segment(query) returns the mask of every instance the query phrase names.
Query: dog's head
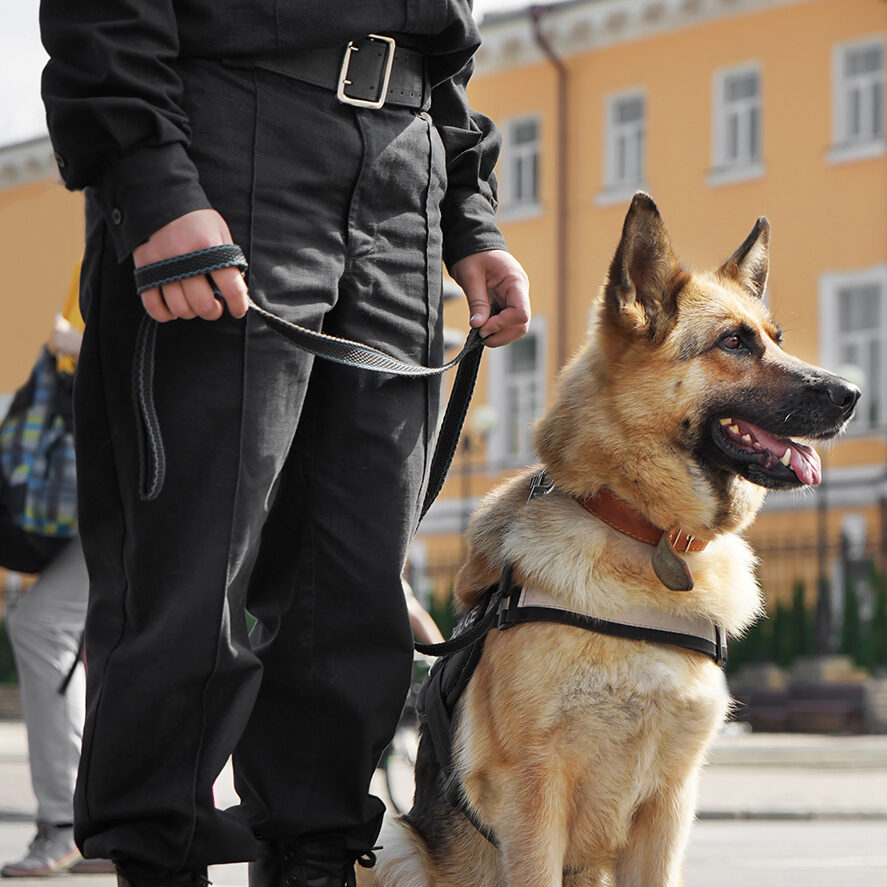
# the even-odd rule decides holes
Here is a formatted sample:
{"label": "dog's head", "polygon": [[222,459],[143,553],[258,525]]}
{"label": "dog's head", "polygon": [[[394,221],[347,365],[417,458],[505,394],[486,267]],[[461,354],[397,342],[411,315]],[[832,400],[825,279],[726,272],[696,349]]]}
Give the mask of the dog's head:
{"label": "dog's head", "polygon": [[560,376],[555,403],[537,426],[537,446],[556,483],[579,495],[607,485],[662,526],[669,526],[675,509],[683,510],[682,520],[710,530],[733,530],[747,523],[759,508],[765,489],[789,489],[820,483],[821,461],[809,442],[827,440],[838,434],[850,419],[860,392],[853,384],[789,355],[781,346],[782,336],[762,300],[769,268],[769,223],[762,217],[736,252],[714,272],[692,273],[679,261],[655,203],[640,192],[633,200],[602,293],[593,305],[589,342]]}

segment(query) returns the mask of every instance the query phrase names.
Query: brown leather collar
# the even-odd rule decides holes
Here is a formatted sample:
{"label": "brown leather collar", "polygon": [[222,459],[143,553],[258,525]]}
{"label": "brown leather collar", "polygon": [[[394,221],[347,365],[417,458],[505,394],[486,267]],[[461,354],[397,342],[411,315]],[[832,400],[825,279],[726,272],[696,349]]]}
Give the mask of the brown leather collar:
{"label": "brown leather collar", "polygon": [[592,496],[576,497],[579,504],[617,531],[650,545],[657,546],[664,532],[674,550],[679,553],[703,551],[710,540],[695,538],[678,526],[667,532],[657,527],[630,505],[616,496],[605,487]]}

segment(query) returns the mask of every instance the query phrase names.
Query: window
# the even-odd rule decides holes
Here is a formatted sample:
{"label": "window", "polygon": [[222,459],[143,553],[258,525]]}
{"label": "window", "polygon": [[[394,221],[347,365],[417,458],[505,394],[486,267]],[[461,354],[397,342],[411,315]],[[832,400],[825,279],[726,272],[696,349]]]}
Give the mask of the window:
{"label": "window", "polygon": [[503,184],[505,210],[511,210],[529,207],[536,208],[539,202],[539,169],[540,139],[538,118],[532,117],[510,121],[505,127],[505,172]]}
{"label": "window", "polygon": [[857,374],[862,393],[850,428],[861,431],[878,430],[887,427],[887,304],[887,265],[871,270],[846,274],[824,275],[821,289],[824,363],[831,370],[847,375]]}
{"label": "window", "polygon": [[496,411],[497,421],[490,435],[490,456],[494,461],[517,462],[528,462],[532,456],[531,425],[540,414],[544,405],[545,385],[544,323],[542,318],[534,316],[532,330],[523,338],[501,349],[491,349],[489,355],[489,401]]}
{"label": "window", "polygon": [[605,185],[607,189],[634,190],[644,182],[645,114],[645,98],[642,93],[634,92],[611,97],[608,102],[606,127],[607,139],[605,167]]}
{"label": "window", "polygon": [[884,115],[884,43],[880,38],[836,47],[833,60],[834,94],[833,121],[833,135],[834,147],[830,155],[831,160],[846,160],[883,153],[885,132]]}
{"label": "window", "polygon": [[762,125],[761,76],[757,66],[745,66],[741,68],[719,72],[715,77],[714,98],[714,138],[713,177],[725,181],[762,175]]}

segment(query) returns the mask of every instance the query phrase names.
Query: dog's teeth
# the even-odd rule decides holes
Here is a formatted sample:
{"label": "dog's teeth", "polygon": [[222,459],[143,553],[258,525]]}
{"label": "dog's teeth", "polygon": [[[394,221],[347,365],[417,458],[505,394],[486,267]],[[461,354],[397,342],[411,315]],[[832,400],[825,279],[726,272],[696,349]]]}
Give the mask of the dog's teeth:
{"label": "dog's teeth", "polygon": [[727,426],[732,424],[732,419],[728,418],[723,418],[719,419],[719,421],[722,426]]}
{"label": "dog's teeth", "polygon": [[742,438],[742,439],[747,442],[752,444],[753,440],[750,434],[744,434]]}
{"label": "dog's teeth", "polygon": [[740,430],[738,426],[734,424],[729,425],[729,430],[733,433],[737,434],[738,435],[740,434]]}
{"label": "dog's teeth", "polygon": [[790,448],[787,448],[780,461],[787,467],[790,467],[791,459],[791,452]]}

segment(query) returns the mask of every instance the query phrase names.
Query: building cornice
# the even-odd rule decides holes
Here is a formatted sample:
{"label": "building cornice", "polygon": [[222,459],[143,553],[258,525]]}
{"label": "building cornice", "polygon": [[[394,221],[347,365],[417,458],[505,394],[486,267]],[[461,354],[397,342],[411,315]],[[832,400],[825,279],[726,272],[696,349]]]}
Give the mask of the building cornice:
{"label": "building cornice", "polygon": [[[728,17],[784,6],[813,2],[813,0],[567,0],[546,6],[542,16],[542,32],[553,47],[563,58],[610,46],[652,37],[668,31],[689,27]],[[542,62],[545,58],[534,38],[531,22],[532,5],[527,7],[495,15],[488,15],[481,24],[483,43],[476,57],[476,71],[481,75]]]}
{"label": "building cornice", "polygon": [[0,147],[0,190],[23,186],[39,180],[50,179],[55,180],[59,175],[51,144],[47,135],[15,144]]}

